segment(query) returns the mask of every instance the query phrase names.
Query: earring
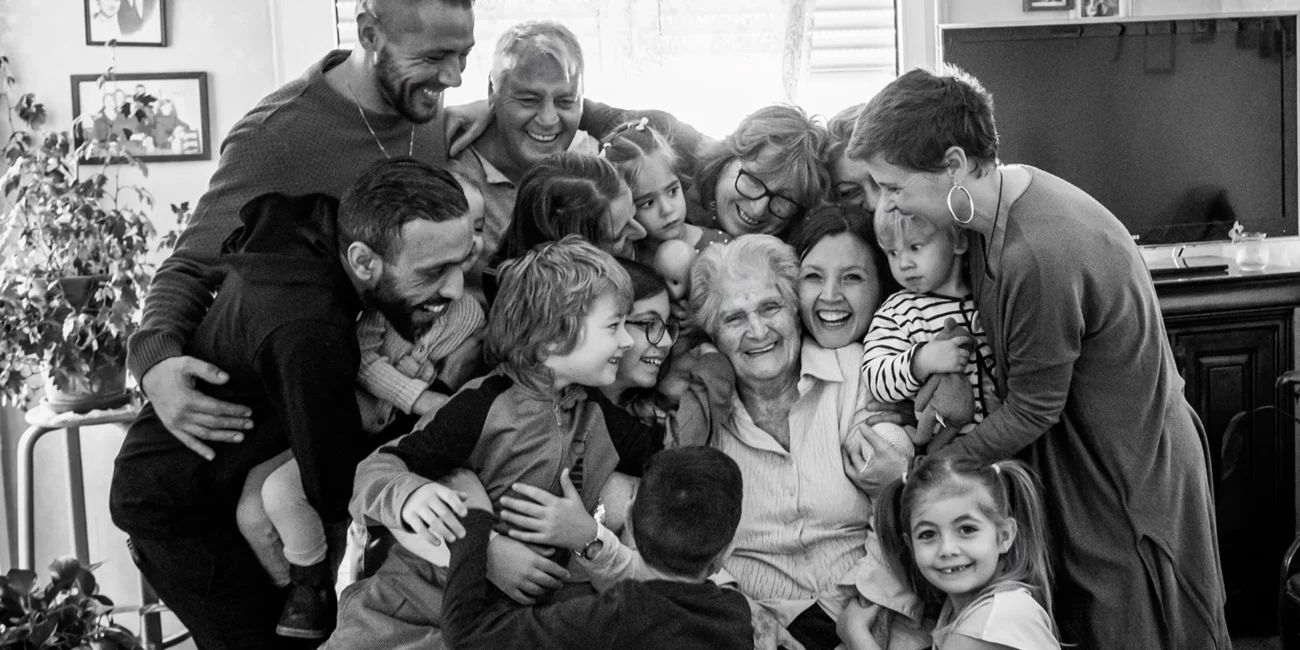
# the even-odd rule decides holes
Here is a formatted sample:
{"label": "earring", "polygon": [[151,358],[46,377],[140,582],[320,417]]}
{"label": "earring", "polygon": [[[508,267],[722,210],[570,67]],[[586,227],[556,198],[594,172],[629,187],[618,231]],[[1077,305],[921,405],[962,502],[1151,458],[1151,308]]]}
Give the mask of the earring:
{"label": "earring", "polygon": [[[951,216],[959,224],[966,225],[973,221],[975,210],[972,198],[968,190],[959,184],[954,184],[950,189],[947,196],[947,206]],[[965,221],[958,217],[954,208],[952,199],[954,190],[961,190],[966,196],[970,208],[968,217]]]}

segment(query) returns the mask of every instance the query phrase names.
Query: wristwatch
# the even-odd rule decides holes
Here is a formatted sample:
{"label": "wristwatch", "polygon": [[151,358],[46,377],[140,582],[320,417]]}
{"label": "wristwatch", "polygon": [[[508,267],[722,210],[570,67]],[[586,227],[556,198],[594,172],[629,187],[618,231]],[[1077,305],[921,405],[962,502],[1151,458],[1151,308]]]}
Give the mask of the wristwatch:
{"label": "wristwatch", "polygon": [[598,526],[594,538],[583,547],[580,552],[580,556],[587,561],[592,561],[603,550],[604,544],[600,537],[600,530],[605,519],[605,508],[603,503],[598,503],[592,516]]}

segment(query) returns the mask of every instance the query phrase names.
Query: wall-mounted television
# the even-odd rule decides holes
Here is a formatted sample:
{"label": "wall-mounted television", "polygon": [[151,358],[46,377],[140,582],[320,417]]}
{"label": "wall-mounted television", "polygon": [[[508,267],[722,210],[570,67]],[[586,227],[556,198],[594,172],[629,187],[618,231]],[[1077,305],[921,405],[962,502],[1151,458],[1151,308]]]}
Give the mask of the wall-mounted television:
{"label": "wall-mounted television", "polygon": [[1126,225],[1141,245],[1225,240],[1234,221],[1272,236],[1297,235],[1297,113],[1296,14],[1128,20],[1004,26],[943,26],[941,58],[970,72],[992,93],[1003,162],[1030,164],[1065,178],[1101,201]]}

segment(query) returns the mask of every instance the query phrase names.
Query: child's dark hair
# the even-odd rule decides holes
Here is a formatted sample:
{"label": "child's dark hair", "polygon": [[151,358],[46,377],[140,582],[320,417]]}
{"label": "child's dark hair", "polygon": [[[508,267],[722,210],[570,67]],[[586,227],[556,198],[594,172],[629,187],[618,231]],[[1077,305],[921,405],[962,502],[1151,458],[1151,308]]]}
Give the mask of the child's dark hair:
{"label": "child's dark hair", "polygon": [[653,156],[661,156],[672,173],[678,174],[678,156],[664,136],[648,124],[648,118],[624,123],[616,127],[600,141],[600,155],[614,165],[623,179],[630,187],[634,186],[637,175],[647,159]]}
{"label": "child's dark hair", "polygon": [[631,512],[634,538],[644,561],[654,568],[681,576],[702,576],[714,559],[731,544],[741,516],[743,493],[742,477],[737,463],[724,453],[711,447],[696,446],[670,449],[658,452],[648,460]]}
{"label": "child's dark hair", "polygon": [[668,293],[668,288],[666,281],[650,266],[635,261],[622,258],[615,258],[628,274],[631,280],[633,302]]}
{"label": "child's dark hair", "polygon": [[868,248],[872,257],[872,267],[880,284],[882,296],[889,296],[902,288],[890,271],[888,260],[876,237],[873,222],[874,216],[863,207],[848,203],[828,203],[817,206],[796,228],[789,240],[801,262],[812,249],[825,238],[848,233],[859,238]]}
{"label": "child's dark hair", "polygon": [[875,504],[876,527],[883,551],[898,575],[906,575],[916,593],[929,602],[940,602],[943,595],[920,574],[912,549],[911,520],[920,502],[938,489],[956,484],[982,487],[991,498],[991,503],[980,499],[982,513],[1000,527],[1009,519],[1016,523],[1016,535],[1009,549],[999,560],[999,570],[989,587],[1005,581],[1013,581],[1029,585],[1048,613],[1052,611],[1051,566],[1048,554],[1048,537],[1039,481],[1030,469],[1019,461],[1007,460],[989,464],[964,455],[932,455],[926,457],[902,478],[887,485],[877,497]]}
{"label": "child's dark hair", "polygon": [[613,233],[604,232],[611,204],[622,191],[623,184],[613,166],[607,161],[592,155],[564,151],[536,163],[521,179],[510,226],[503,238],[499,256],[502,261],[519,257],[533,247],[543,242],[556,241],[567,235],[577,235],[598,246],[613,237]]}

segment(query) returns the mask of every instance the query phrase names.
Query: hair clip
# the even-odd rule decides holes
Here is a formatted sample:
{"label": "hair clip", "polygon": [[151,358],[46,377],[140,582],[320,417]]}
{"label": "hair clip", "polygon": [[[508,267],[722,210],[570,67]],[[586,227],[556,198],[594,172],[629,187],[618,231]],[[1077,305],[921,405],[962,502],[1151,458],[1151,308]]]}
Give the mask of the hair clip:
{"label": "hair clip", "polygon": [[648,125],[649,121],[648,117],[642,116],[633,128],[639,131],[645,131]]}
{"label": "hair clip", "polygon": [[600,149],[598,153],[598,156],[607,158],[607,152],[611,146],[612,142],[610,141],[606,141],[600,145]]}
{"label": "hair clip", "polygon": [[908,473],[907,469],[904,469],[902,475],[901,480],[903,485],[907,485]]}

